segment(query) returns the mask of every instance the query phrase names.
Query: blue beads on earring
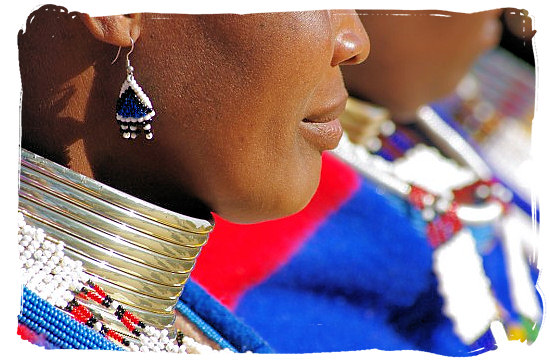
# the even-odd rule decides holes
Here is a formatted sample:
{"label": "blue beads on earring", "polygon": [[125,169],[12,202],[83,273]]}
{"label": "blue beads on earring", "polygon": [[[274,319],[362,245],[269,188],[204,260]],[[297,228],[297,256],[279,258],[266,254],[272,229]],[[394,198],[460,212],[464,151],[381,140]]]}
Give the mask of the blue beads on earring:
{"label": "blue beads on earring", "polygon": [[126,138],[135,139],[140,131],[144,132],[146,139],[153,139],[152,125],[152,119],[155,114],[150,100],[137,83],[133,74],[134,68],[130,65],[129,56],[134,47],[134,42],[131,37],[132,47],[127,56],[127,76],[121,88],[118,100],[116,106],[116,119],[123,137]]}
{"label": "blue beads on earring", "polygon": [[133,77],[133,74],[129,73],[127,78],[123,84],[116,107],[116,117],[122,134],[124,138],[136,139],[138,133],[143,131],[147,139],[152,139],[153,135],[151,126],[152,118],[155,114],[150,101]]}

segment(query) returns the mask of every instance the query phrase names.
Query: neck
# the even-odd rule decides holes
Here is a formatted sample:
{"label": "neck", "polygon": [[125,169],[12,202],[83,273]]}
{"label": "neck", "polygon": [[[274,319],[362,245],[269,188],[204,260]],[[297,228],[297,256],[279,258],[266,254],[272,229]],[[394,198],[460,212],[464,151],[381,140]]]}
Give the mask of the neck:
{"label": "neck", "polygon": [[[93,179],[117,189],[123,189],[126,193],[166,209],[180,214],[184,214],[196,218],[212,220],[211,209],[200,200],[184,191],[185,186],[178,183],[178,179],[169,179],[170,173],[163,177],[155,175],[154,168],[147,168],[147,164],[142,164],[142,168],[137,168],[135,164],[115,161],[111,161],[107,158],[103,158],[102,160],[94,161],[93,172]],[[117,171],[112,171],[114,167]]]}
{"label": "neck", "polygon": [[54,241],[65,243],[66,255],[82,262],[85,271],[116,300],[126,305],[147,322],[161,328],[170,328],[174,321],[174,308],[202,246],[207,239],[213,225],[208,221],[185,216],[149,203],[98,182],[23,149],[21,160],[19,207],[29,224],[42,228]]}
{"label": "neck", "polygon": [[[95,66],[79,75],[78,80],[90,91],[83,93],[75,93],[61,111],[58,107],[46,106],[39,106],[43,100],[26,89],[23,101],[22,126],[24,130],[22,134],[22,144],[24,148],[54,161],[76,172],[134,196],[170,210],[198,218],[211,219],[211,208],[193,195],[193,185],[188,177],[175,174],[173,170],[173,158],[166,156],[162,149],[162,142],[158,141],[153,145],[144,141],[130,141],[121,137],[118,131],[112,107],[104,105],[112,103],[112,93],[118,94],[120,82],[106,79],[119,79],[120,75],[115,67],[97,70]],[[61,87],[73,89],[71,81]],[[87,105],[82,107],[82,98],[86,100]],[[185,173],[191,172],[193,168],[187,168]],[[41,112],[33,111],[39,108]],[[53,131],[47,129],[53,126]],[[45,102],[50,103],[51,99]]]}

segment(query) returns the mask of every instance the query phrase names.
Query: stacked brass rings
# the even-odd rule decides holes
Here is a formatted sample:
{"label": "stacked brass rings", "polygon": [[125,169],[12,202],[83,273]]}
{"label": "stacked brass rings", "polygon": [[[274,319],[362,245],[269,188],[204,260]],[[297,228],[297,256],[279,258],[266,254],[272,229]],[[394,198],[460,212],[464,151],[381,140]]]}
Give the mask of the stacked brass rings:
{"label": "stacked brass rings", "polygon": [[[93,280],[116,300],[126,305],[129,310],[146,322],[158,328],[171,329],[175,318],[174,308],[202,247],[206,242],[213,225],[209,221],[196,219],[169,211],[112,188],[23,149],[21,156],[19,199],[19,208],[29,224],[43,229],[47,236],[54,241],[62,241],[65,245],[65,254],[75,260],[81,261],[86,272],[90,274]],[[89,304],[106,321],[114,316],[99,307]]]}

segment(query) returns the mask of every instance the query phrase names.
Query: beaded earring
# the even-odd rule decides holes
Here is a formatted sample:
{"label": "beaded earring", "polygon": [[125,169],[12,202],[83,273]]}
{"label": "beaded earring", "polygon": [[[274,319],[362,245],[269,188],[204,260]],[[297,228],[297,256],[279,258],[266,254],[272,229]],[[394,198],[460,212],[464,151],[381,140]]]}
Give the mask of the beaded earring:
{"label": "beaded earring", "polygon": [[[152,119],[155,114],[151,102],[148,97],[137,83],[133,75],[134,68],[130,65],[129,56],[133,51],[134,47],[134,40],[130,37],[132,45],[131,49],[126,56],[126,68],[127,76],[121,88],[119,96],[116,105],[116,119],[120,129],[123,138],[127,138],[135,139],[140,131],[144,132],[146,139],[153,139],[152,125]],[[117,60],[120,53],[120,47],[115,59],[112,64]]]}

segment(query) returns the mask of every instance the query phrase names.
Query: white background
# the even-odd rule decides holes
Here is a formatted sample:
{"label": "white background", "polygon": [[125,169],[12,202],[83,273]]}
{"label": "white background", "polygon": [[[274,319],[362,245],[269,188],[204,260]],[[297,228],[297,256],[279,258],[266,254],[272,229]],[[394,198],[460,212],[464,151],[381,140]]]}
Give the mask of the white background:
{"label": "white background", "polygon": [[[428,0],[406,1],[389,0],[379,1],[354,1],[350,0],[328,1],[321,0],[297,1],[282,0],[261,2],[257,1],[195,1],[135,1],[129,2],[60,0],[53,3],[66,7],[70,11],[86,12],[92,15],[106,15],[140,11],[192,13],[215,13],[226,12],[239,13],[343,8],[374,9],[397,9],[403,10],[426,9],[472,12],[504,7],[526,8],[532,17],[537,34],[534,38],[535,55],[537,64],[537,88],[533,134],[533,155],[537,165],[534,194],[540,198],[541,220],[539,247],[539,258],[541,270],[539,281],[544,302],[545,294],[550,291],[546,271],[548,264],[549,214],[547,209],[550,205],[550,179],[549,174],[550,162],[547,156],[550,152],[548,111],[549,105],[549,39],[550,16],[545,10],[544,1],[529,0],[515,1],[458,1],[448,2]],[[2,126],[0,176],[1,226],[3,230],[0,273],[0,293],[2,309],[0,313],[0,344],[2,348],[2,358],[30,357],[94,359],[115,357],[132,358],[150,358],[152,354],[116,354],[107,352],[79,351],[43,351],[20,340],[16,333],[19,299],[15,295],[19,290],[14,276],[16,253],[15,245],[18,173],[20,105],[21,87],[19,73],[17,49],[17,33],[24,25],[29,14],[38,7],[48,3],[34,0],[4,2],[2,21],[2,52],[0,56],[2,60],[1,83],[2,101],[0,122]],[[516,341],[504,343],[498,350],[479,355],[476,359],[498,359],[509,356],[526,360],[539,359],[549,354],[550,338],[545,318],[538,339],[531,347]],[[417,352],[383,352],[371,350],[337,355],[344,358],[421,359],[435,359],[441,356]],[[334,358],[334,354],[301,355],[305,358]],[[274,355],[266,357],[287,358],[291,356]],[[231,355],[240,358],[246,355]]]}

